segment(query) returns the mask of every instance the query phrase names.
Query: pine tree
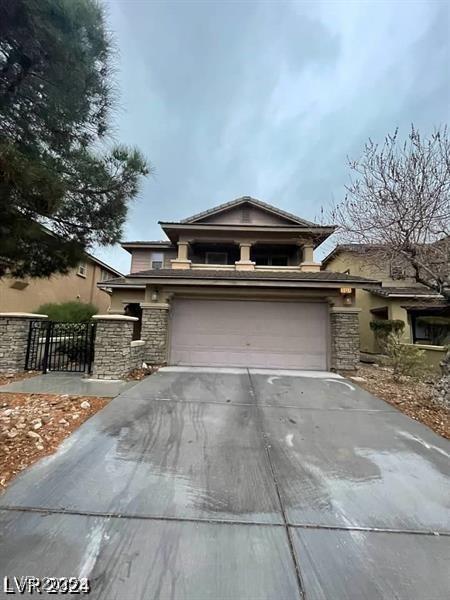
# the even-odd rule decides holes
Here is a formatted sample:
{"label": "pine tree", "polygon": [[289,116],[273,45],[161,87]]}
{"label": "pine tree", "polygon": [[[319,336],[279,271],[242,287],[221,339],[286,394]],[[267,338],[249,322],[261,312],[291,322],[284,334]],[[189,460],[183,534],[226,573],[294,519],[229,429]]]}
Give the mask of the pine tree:
{"label": "pine tree", "polygon": [[94,244],[112,244],[120,239],[129,201],[138,194],[141,177],[148,174],[148,166],[139,151],[121,146],[109,148],[112,112],[117,100],[113,78],[113,54],[112,43],[106,27],[103,7],[93,0],[3,0],[0,4],[0,276],[6,272],[16,276],[47,276],[55,272],[65,272],[77,264],[86,248]]}

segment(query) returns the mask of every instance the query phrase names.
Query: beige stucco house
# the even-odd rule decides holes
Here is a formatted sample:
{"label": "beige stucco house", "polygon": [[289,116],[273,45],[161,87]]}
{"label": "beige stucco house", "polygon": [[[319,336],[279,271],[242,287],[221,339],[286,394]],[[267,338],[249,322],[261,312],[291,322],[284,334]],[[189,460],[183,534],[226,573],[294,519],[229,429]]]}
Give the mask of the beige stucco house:
{"label": "beige stucco house", "polygon": [[[450,316],[450,309],[443,297],[422,285],[416,282],[408,266],[389,263],[377,257],[377,248],[366,244],[344,244],[336,247],[322,262],[322,268],[327,271],[347,273],[351,275],[372,278],[382,282],[382,287],[374,288],[359,288],[355,290],[355,306],[361,309],[360,318],[361,352],[376,353],[378,349],[373,332],[370,328],[370,322],[375,319],[394,319],[404,321],[403,340],[408,343],[432,345],[428,329],[421,324],[419,317],[435,315]],[[443,357],[438,354],[436,361]]]}
{"label": "beige stucco house", "polygon": [[112,290],[111,312],[138,316],[141,323],[141,336],[146,342],[146,362],[159,364],[302,369],[354,368],[359,356],[358,310],[355,304],[355,289],[379,287],[379,283],[358,274],[350,275],[340,272],[323,271],[314,257],[314,249],[335,231],[333,226],[321,226],[250,197],[243,197],[177,222],[160,222],[166,240],[125,242],[123,246],[131,255],[131,267],[128,275],[98,284]]}
{"label": "beige stucco house", "polygon": [[19,279],[6,276],[0,279],[0,312],[35,312],[38,307],[45,303],[59,303],[69,301],[77,301],[94,304],[98,309],[99,313],[105,313],[110,309],[111,296],[106,287],[98,287],[97,284],[113,277],[121,276],[121,273],[90,254],[86,254],[85,259],[77,267],[65,275],[54,275],[48,278],[37,278]]}

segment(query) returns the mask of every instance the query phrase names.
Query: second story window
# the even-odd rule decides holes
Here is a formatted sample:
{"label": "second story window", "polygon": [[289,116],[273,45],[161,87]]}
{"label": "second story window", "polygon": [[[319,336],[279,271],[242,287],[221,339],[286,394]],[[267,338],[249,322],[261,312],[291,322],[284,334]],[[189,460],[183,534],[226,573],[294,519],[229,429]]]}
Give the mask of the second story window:
{"label": "second story window", "polygon": [[77,274],[82,277],[86,277],[87,275],[87,265],[86,261],[84,261],[80,263],[79,262]]}
{"label": "second story window", "polygon": [[261,255],[255,254],[254,259],[256,265],[261,266],[288,266],[288,257],[283,255],[273,255],[259,254]]}
{"label": "second story window", "polygon": [[276,256],[272,256],[271,264],[274,266],[287,266],[288,264],[288,260],[287,256],[278,255]]}
{"label": "second story window", "polygon": [[157,270],[162,269],[163,267],[163,253],[159,252],[152,252],[151,257],[151,268]]}
{"label": "second story window", "polygon": [[228,254],[225,252],[206,252],[205,259],[206,264],[219,264],[223,265],[228,264]]}

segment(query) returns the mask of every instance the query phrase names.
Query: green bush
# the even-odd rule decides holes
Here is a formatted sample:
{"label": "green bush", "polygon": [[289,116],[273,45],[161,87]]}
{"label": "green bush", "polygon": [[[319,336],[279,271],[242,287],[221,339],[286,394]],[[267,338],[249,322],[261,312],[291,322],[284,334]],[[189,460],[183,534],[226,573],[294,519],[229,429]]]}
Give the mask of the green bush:
{"label": "green bush", "polygon": [[405,325],[404,321],[400,320],[380,319],[376,320],[372,320],[370,323],[370,328],[373,330],[375,334],[380,333],[387,335],[391,333],[399,333],[403,332]]}
{"label": "green bush", "polygon": [[409,376],[420,377],[426,374],[427,370],[424,359],[425,355],[424,351],[412,345],[404,344],[401,340],[401,334],[398,332],[388,334],[385,341],[385,350],[388,356],[388,364],[393,368],[393,377],[394,381],[399,381],[402,376]]}
{"label": "green bush", "polygon": [[383,353],[387,351],[386,348],[387,340],[388,336],[392,334],[397,335],[400,337],[404,329],[405,325],[404,321],[400,320],[378,319],[380,320],[374,320],[370,322],[370,328],[374,333],[379,350]]}
{"label": "green bush", "polygon": [[48,315],[49,319],[53,321],[70,322],[85,322],[90,320],[92,316],[98,312],[96,305],[74,301],[59,303],[49,303],[41,305],[35,312]]}

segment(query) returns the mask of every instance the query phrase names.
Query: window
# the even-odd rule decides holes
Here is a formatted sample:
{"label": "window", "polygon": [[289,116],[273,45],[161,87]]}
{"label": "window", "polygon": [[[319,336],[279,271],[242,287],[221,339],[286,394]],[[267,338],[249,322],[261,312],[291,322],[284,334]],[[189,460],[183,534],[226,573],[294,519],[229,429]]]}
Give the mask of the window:
{"label": "window", "polygon": [[84,261],[79,264],[77,274],[82,277],[86,277],[87,275],[87,263]]}
{"label": "window", "polygon": [[112,278],[113,277],[109,272],[104,269],[101,269],[100,277],[100,281],[104,281]]}
{"label": "window", "polygon": [[205,260],[206,264],[224,264],[224,265],[228,264],[228,254],[225,252],[206,252]]}
{"label": "window", "polygon": [[162,252],[152,252],[151,255],[151,268],[157,270],[162,269],[163,267],[163,261],[164,257]]}
{"label": "window", "polygon": [[279,255],[272,256],[270,255],[255,255],[254,258],[256,265],[261,266],[288,266],[288,260],[287,256]]}
{"label": "window", "polygon": [[256,265],[261,266],[268,266],[269,264],[269,257],[266,255],[255,255],[253,259]]}
{"label": "window", "polygon": [[288,262],[287,256],[283,256],[279,255],[280,256],[272,256],[271,264],[274,266],[287,266]]}

